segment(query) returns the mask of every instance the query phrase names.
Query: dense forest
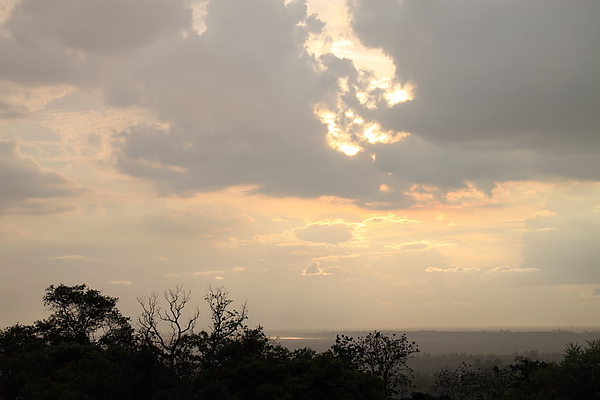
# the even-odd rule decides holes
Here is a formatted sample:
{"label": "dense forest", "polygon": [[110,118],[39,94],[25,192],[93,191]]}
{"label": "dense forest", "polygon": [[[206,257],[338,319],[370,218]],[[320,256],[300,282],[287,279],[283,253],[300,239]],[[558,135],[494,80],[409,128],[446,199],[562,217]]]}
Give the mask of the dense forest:
{"label": "dense forest", "polygon": [[208,287],[204,299],[208,307],[210,321],[206,327],[199,327],[200,310],[191,304],[191,292],[179,287],[138,299],[141,314],[133,320],[122,315],[117,306],[117,299],[83,285],[61,285],[47,287],[42,303],[52,312],[49,317],[29,325],[16,324],[0,331],[0,399],[59,399],[240,399],[450,399],[454,400],[537,399],[600,399],[600,339],[583,344],[567,343],[560,361],[544,361],[522,356],[516,357],[510,365],[469,364],[467,360],[456,368],[446,368],[432,374],[433,382],[429,387],[416,386],[410,362],[419,351],[418,345],[405,336],[374,331],[363,336],[338,335],[330,349],[319,353],[307,347],[291,350],[270,339],[260,327],[247,327],[248,312],[245,305],[235,309],[225,288]]}

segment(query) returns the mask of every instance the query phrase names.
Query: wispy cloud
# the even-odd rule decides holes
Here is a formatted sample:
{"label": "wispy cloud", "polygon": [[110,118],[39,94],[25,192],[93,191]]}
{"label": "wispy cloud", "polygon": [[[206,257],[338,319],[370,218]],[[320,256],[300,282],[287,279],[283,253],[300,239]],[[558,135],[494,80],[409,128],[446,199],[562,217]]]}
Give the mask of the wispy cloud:
{"label": "wispy cloud", "polygon": [[430,272],[453,273],[465,273],[476,272],[480,271],[480,268],[476,267],[475,267],[454,266],[454,267],[445,268],[433,267],[429,267],[425,269],[426,272]]}
{"label": "wispy cloud", "polygon": [[303,277],[304,276],[316,276],[320,275],[323,276],[332,275],[332,273],[327,272],[322,269],[319,262],[312,260],[308,265],[302,272]]}
{"label": "wispy cloud", "polygon": [[62,256],[51,257],[48,259],[59,260],[73,260],[86,258],[87,257],[83,255],[74,254],[70,255],[66,255]]}
{"label": "wispy cloud", "polygon": [[397,244],[384,245],[385,248],[407,250],[414,250],[418,251],[423,250],[427,250],[433,248],[446,247],[455,245],[451,243],[442,243],[434,241],[422,240],[417,240],[419,241],[414,241]]}
{"label": "wispy cloud", "polygon": [[536,272],[541,270],[538,268],[521,268],[507,265],[503,265],[503,266],[496,267],[490,270],[490,272],[495,273],[517,273]]}
{"label": "wispy cloud", "polygon": [[132,284],[132,282],[128,280],[112,280],[108,282],[110,283],[108,284],[117,285],[121,285],[128,286]]}

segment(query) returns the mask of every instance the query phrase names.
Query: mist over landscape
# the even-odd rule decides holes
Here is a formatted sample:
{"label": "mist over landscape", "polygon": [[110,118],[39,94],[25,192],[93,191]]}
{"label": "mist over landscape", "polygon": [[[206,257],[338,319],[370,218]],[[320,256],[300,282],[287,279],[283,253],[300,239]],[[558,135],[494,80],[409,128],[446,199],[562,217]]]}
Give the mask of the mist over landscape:
{"label": "mist over landscape", "polygon": [[[515,357],[514,355],[528,355],[532,352],[540,354],[561,354],[564,350],[567,343],[583,343],[600,338],[600,330],[593,329],[578,331],[560,329],[550,331],[522,330],[476,330],[454,331],[430,330],[392,330],[388,332],[406,333],[410,339],[418,343],[422,353],[432,355],[446,355],[450,354],[467,355],[499,355]],[[310,347],[318,351],[326,351],[335,341],[336,335],[341,333],[353,336],[361,336],[369,331],[322,331],[318,332],[296,331],[272,331],[266,328],[266,333],[286,347],[293,349],[306,347]]]}

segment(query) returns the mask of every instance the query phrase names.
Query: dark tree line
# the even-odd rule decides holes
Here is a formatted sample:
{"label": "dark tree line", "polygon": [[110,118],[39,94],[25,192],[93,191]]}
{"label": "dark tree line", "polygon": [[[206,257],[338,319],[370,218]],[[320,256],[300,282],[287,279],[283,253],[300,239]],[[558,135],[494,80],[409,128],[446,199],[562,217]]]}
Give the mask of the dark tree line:
{"label": "dark tree line", "polygon": [[[198,327],[200,311],[191,305],[191,292],[179,287],[166,291],[162,297],[156,293],[138,299],[142,311],[134,324],[116,308],[117,299],[83,285],[69,286],[61,285],[47,287],[42,303],[52,312],[49,317],[30,325],[14,325],[0,331],[0,400],[84,399],[237,399],[385,399],[389,369],[367,369],[369,352],[358,353],[356,363],[342,354],[344,345],[339,342],[335,350],[319,354],[308,348],[291,351],[269,339],[260,327],[250,328],[246,325],[247,311],[245,304],[236,309],[224,288],[208,288],[204,297],[209,309],[209,327]],[[385,345],[406,339],[390,339],[378,333],[368,343],[380,341]],[[398,358],[396,362],[404,362],[405,358]]]}
{"label": "dark tree line", "polygon": [[600,340],[593,340],[584,345],[570,343],[566,347],[562,361],[558,362],[544,362],[523,357],[516,357],[514,363],[506,367],[498,367],[476,368],[472,365],[464,363],[454,370],[444,370],[440,372],[434,390],[438,397],[414,393],[412,398],[419,399],[469,400],[595,400],[600,399]]}
{"label": "dark tree line", "polygon": [[236,400],[257,399],[309,400],[348,399],[398,399],[413,390],[407,399],[474,400],[571,400],[600,400],[600,340],[590,341],[586,345],[568,344],[561,362],[543,362],[519,356],[510,366],[486,366],[478,368],[465,363],[453,370],[440,371],[435,386],[416,390],[412,385],[413,374],[407,363],[418,350],[418,346],[404,335],[398,336],[375,331],[357,339],[340,334],[330,350],[319,354],[309,348],[290,351],[268,338],[260,327],[250,329],[246,324],[248,314],[245,304],[236,309],[225,288],[208,288],[204,297],[210,311],[208,327],[199,327],[200,310],[191,304],[191,292],[179,287],[138,299],[142,311],[134,323],[120,313],[116,306],[118,300],[84,285],[68,286],[62,285],[47,287],[42,303],[52,312],[49,317],[30,325],[15,324],[0,331],[0,400],[44,400],[147,399],[151,400],[184,399]]}

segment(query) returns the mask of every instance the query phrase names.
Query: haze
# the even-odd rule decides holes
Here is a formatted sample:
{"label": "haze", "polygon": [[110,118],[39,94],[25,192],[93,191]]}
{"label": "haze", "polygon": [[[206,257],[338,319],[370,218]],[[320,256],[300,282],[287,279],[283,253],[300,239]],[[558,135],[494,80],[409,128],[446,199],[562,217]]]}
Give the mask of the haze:
{"label": "haze", "polygon": [[600,2],[593,0],[355,0],[351,1],[213,0],[1,0],[0,9],[0,327],[45,318],[41,298],[47,285],[84,283],[120,299],[119,307],[126,316],[140,314],[135,298],[179,284],[192,289],[199,305],[207,285],[225,285],[234,300],[248,302],[251,323],[279,329],[342,329],[600,326],[600,51]]}

